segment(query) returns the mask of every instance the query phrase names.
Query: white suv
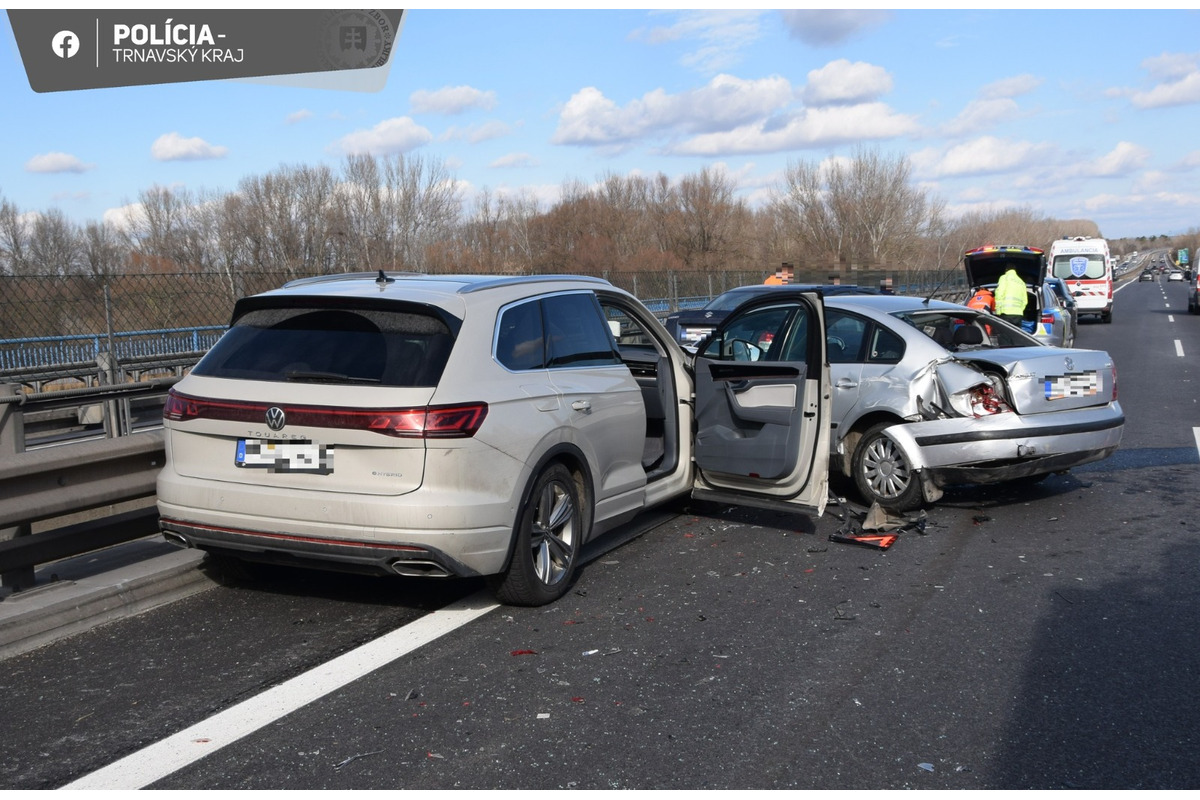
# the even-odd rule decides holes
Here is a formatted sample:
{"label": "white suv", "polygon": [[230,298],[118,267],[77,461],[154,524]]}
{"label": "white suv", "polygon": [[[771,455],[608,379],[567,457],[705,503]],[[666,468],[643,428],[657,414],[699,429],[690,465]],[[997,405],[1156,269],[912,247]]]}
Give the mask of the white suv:
{"label": "white suv", "polygon": [[[172,393],[164,411],[168,460],[157,484],[163,535],[177,545],[207,549],[214,559],[276,562],[408,576],[486,576],[501,601],[529,606],[554,601],[567,590],[583,543],[649,507],[691,490],[698,496],[777,508],[823,508],[827,492],[829,388],[822,335],[823,302],[813,293],[781,292],[745,304],[716,334],[737,323],[714,356],[691,360],[636,298],[602,280],[573,276],[518,277],[390,275],[381,274],[304,279],[236,303],[231,328]],[[767,361],[763,347],[772,341],[782,360]]]}

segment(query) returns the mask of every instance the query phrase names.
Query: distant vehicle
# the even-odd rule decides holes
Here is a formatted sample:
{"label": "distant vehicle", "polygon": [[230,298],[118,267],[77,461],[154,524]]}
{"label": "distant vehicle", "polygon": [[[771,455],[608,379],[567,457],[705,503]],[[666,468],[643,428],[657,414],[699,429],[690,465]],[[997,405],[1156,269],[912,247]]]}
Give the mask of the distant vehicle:
{"label": "distant vehicle", "polygon": [[1113,285],[1113,269],[1107,241],[1101,238],[1077,236],[1056,240],[1051,246],[1047,268],[1048,275],[1064,280],[1077,300],[1079,315],[1096,315],[1105,323],[1111,323],[1114,302]]}
{"label": "distant vehicle", "polygon": [[[1052,301],[1065,319],[1063,342],[1062,347],[1074,347],[1077,334],[1078,323],[1077,304],[1066,285],[1061,279],[1053,278],[1046,278],[1043,289],[1053,295]],[[1049,301],[1044,304],[1050,305]]]}
{"label": "distant vehicle", "polygon": [[1168,277],[1168,281],[1174,282],[1175,281],[1179,281],[1181,282],[1185,280],[1182,270],[1174,269],[1169,272]]}
{"label": "distant vehicle", "polygon": [[1139,277],[1139,281],[1155,281],[1155,274],[1153,270],[1148,268],[1143,270]]}
{"label": "distant vehicle", "polygon": [[694,346],[715,329],[722,320],[737,306],[749,299],[785,289],[817,291],[824,296],[843,294],[873,294],[877,292],[856,285],[768,284],[755,284],[730,289],[714,298],[700,309],[681,310],[668,316],[663,323],[672,337],[685,346]]}

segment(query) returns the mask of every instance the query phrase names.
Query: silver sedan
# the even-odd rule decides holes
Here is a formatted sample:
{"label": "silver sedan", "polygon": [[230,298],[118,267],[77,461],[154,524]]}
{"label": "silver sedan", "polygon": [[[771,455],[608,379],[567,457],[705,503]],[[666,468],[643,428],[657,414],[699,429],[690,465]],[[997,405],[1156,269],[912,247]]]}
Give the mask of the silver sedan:
{"label": "silver sedan", "polygon": [[900,511],[938,500],[947,485],[984,484],[1022,478],[1034,479],[1108,457],[1119,446],[1125,421],[1117,398],[1114,360],[1103,351],[1049,347],[994,316],[955,304],[898,296],[842,296],[825,298],[827,347],[833,385],[831,467],[852,478],[864,499]]}

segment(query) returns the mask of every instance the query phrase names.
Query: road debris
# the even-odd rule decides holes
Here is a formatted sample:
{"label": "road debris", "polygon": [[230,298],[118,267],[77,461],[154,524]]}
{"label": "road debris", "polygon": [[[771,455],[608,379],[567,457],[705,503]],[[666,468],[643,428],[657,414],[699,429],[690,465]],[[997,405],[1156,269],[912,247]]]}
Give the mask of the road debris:
{"label": "road debris", "polygon": [[836,514],[843,524],[828,537],[830,542],[853,544],[884,551],[896,542],[902,532],[913,531],[924,536],[927,522],[924,510],[915,515],[902,514],[874,502],[868,510],[855,505],[837,496],[830,498],[846,512]]}
{"label": "road debris", "polygon": [[380,754],[384,751],[380,750],[353,755],[336,764],[332,767],[336,770],[339,770],[356,760],[375,755]]}

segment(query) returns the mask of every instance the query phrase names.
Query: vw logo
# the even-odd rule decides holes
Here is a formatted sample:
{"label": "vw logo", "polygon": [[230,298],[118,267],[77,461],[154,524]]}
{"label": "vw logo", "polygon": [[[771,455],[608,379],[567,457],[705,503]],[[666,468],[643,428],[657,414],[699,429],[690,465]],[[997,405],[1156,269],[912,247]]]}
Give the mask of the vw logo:
{"label": "vw logo", "polygon": [[278,407],[273,406],[267,409],[265,416],[266,423],[271,430],[278,431],[284,427],[286,422],[286,416],[284,410]]}
{"label": "vw logo", "polygon": [[1075,370],[1074,363],[1072,358],[1068,357],[1065,360],[1065,366],[1066,370],[1071,371]]}

